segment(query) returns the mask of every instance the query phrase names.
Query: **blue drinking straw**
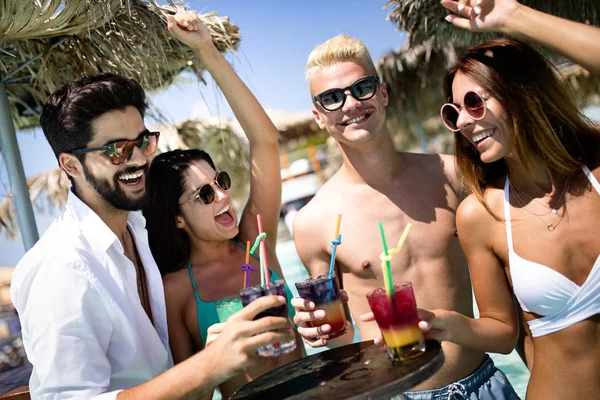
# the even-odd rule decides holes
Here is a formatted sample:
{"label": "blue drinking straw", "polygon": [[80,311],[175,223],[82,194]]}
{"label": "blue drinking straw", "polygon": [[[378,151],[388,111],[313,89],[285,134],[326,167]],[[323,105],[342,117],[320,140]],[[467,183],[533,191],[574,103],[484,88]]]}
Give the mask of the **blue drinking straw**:
{"label": "blue drinking straw", "polygon": [[342,214],[338,214],[338,218],[337,223],[335,236],[338,240],[331,240],[330,247],[331,245],[332,251],[330,262],[329,278],[330,276],[330,279],[333,275],[333,271],[337,246],[341,244],[342,236],[339,232],[341,222]]}

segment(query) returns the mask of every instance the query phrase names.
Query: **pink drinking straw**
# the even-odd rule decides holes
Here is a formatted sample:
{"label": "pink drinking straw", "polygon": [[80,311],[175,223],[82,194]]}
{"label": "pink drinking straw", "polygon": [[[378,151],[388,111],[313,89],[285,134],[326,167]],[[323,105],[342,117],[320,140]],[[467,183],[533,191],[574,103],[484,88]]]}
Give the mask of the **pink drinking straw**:
{"label": "pink drinking straw", "polygon": [[[266,251],[266,247],[264,241],[264,237],[260,242],[260,257],[265,279],[265,283],[268,287],[270,284],[270,277],[268,271],[268,263]],[[262,220],[260,214],[257,214],[257,220],[259,235],[264,233],[262,224]]]}

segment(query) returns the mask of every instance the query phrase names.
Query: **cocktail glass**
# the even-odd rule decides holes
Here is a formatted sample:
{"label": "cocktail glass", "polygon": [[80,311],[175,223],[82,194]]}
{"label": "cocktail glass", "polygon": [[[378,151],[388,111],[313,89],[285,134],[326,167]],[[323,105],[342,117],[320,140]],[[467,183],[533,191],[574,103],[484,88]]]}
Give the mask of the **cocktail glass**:
{"label": "cocktail glass", "polygon": [[335,274],[331,275],[322,275],[317,277],[313,277],[294,283],[297,289],[300,297],[312,301],[315,305],[317,310],[324,310],[326,314],[325,319],[317,321],[319,323],[308,322],[309,326],[314,327],[326,324],[331,325],[331,332],[320,336],[325,339],[332,339],[340,336],[346,333],[347,329],[347,322],[343,306],[340,297],[339,286]]}
{"label": "cocktail glass", "polygon": [[422,332],[418,325],[419,319],[413,290],[411,282],[394,285],[394,295],[391,300],[386,293],[385,289],[379,288],[367,294],[367,299],[383,337],[388,353],[391,359],[397,361],[402,361],[415,358],[425,353],[425,343]]}
{"label": "cocktail glass", "polygon": [[242,310],[243,306],[240,299],[239,295],[233,295],[221,299],[216,301],[215,304],[216,309],[220,322],[226,322],[229,317],[234,314],[241,310]]}
{"label": "cocktail glass", "polygon": [[[279,280],[270,283],[269,285],[258,285],[242,289],[239,294],[244,307],[260,297],[272,295],[277,295],[286,297],[284,282],[283,280]],[[270,345],[264,346],[258,349],[259,355],[266,357],[275,357],[289,353],[297,348],[295,340],[289,340],[289,341],[277,343]],[[287,302],[283,305],[269,309],[258,314],[254,319],[270,316],[275,316],[289,318]]]}

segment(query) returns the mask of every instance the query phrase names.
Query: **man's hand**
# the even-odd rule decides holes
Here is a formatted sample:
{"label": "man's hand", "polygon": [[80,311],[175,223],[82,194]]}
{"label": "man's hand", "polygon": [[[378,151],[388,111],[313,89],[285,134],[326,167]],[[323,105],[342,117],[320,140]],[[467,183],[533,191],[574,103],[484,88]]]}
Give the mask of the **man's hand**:
{"label": "man's hand", "polygon": [[450,0],[442,0],[440,4],[454,13],[446,17],[447,21],[460,28],[476,32],[503,32],[508,22],[515,14],[521,5],[515,0],[460,0],[456,1]]}
{"label": "man's hand", "polygon": [[210,326],[207,331],[207,335],[205,347],[208,347],[211,343],[217,339],[222,332],[225,327],[225,323],[217,323]]}
{"label": "man's hand", "polygon": [[167,16],[167,28],[176,38],[194,50],[200,50],[208,45],[212,45],[212,41],[210,32],[194,11],[179,11],[173,16],[171,15]]}
{"label": "man's hand", "polygon": [[254,301],[235,314],[229,317],[226,323],[216,324],[209,328],[210,332],[207,338],[207,346],[205,351],[213,353],[218,360],[217,365],[223,368],[225,376],[221,376],[221,383],[252,365],[269,360],[259,356],[257,352],[259,347],[284,341],[294,340],[293,330],[288,318],[278,317],[265,317],[254,321],[255,316],[268,309],[280,306],[286,303],[286,299],[281,296],[265,296]]}
{"label": "man's hand", "polygon": [[[311,301],[298,297],[292,299],[291,304],[296,311],[294,322],[298,327],[298,332],[302,337],[305,343],[314,348],[325,346],[328,341],[320,336],[325,335],[331,332],[331,326],[322,322],[326,315],[325,310],[317,310],[315,304]],[[348,296],[346,291],[342,289],[340,292],[340,300],[345,304],[348,300]]]}

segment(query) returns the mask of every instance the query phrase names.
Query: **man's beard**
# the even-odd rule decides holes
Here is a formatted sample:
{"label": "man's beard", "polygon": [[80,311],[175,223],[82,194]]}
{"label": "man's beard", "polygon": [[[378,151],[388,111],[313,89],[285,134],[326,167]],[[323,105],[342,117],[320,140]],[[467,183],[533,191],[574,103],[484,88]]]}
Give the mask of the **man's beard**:
{"label": "man's beard", "polygon": [[113,207],[119,210],[132,211],[141,210],[146,204],[148,197],[146,191],[143,196],[138,198],[132,198],[128,197],[121,187],[118,180],[118,176],[128,173],[134,173],[140,170],[144,170],[144,178],[147,178],[147,165],[141,168],[137,167],[131,167],[119,172],[113,176],[113,186],[111,187],[108,179],[98,178],[94,176],[84,163],[82,163],[84,175],[86,179],[99,195],[105,201]]}

